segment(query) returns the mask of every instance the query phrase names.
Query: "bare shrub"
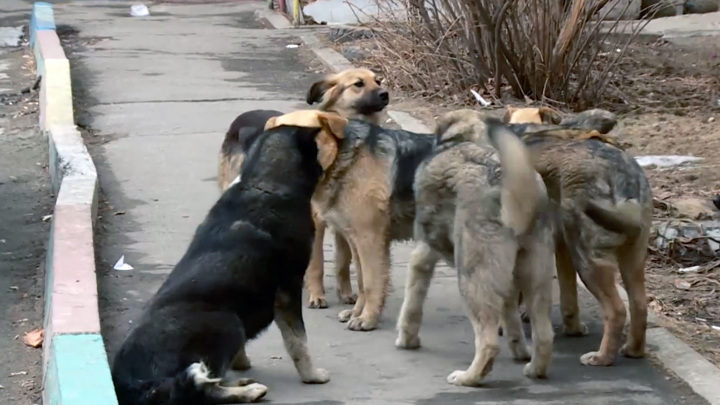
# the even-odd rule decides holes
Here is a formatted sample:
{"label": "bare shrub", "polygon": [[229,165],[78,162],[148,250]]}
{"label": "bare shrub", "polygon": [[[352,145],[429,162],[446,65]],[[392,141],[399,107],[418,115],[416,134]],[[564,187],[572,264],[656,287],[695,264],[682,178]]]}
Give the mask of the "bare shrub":
{"label": "bare shrub", "polygon": [[654,14],[654,10],[645,10],[643,19],[636,21],[611,20],[599,24],[598,15],[604,20],[612,10],[611,6],[597,13],[609,0],[377,0],[385,18],[369,23],[381,54],[375,61],[386,76],[390,85],[416,96],[450,98],[463,103],[473,100],[469,90],[474,89],[484,96],[500,101],[509,96],[580,110],[598,105],[612,84],[616,69],[630,43]]}

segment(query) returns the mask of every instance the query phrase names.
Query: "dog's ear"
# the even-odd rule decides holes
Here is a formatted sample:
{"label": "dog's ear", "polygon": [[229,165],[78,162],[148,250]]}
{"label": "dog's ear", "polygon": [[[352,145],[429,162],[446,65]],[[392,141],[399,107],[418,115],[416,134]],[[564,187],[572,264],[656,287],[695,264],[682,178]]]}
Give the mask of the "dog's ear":
{"label": "dog's ear", "polygon": [[512,106],[508,106],[506,109],[505,115],[503,117],[503,123],[507,124],[508,123],[509,123],[511,119],[513,114],[517,109],[517,108]]}
{"label": "dog's ear", "polygon": [[276,124],[277,118],[278,117],[270,117],[266,122],[264,129],[266,131],[273,128],[277,126]]}
{"label": "dog's ear", "polygon": [[323,169],[326,170],[335,162],[338,154],[338,139],[344,138],[344,129],[348,122],[345,118],[332,114],[319,113],[318,118],[321,128],[315,138],[318,149],[318,161]]}
{"label": "dog's ear", "polygon": [[345,137],[344,130],[348,123],[348,120],[336,114],[328,113],[322,113],[322,112],[318,114],[318,120],[321,126],[324,130],[328,131],[337,138],[342,139]]}
{"label": "dog's ear", "polygon": [[321,101],[325,92],[331,87],[330,83],[325,79],[319,81],[314,83],[309,90],[306,96],[306,100],[307,104],[311,105],[317,103]]}
{"label": "dog's ear", "polygon": [[562,118],[557,111],[547,107],[540,107],[538,111],[542,122],[545,123],[550,123],[554,125],[560,124]]}

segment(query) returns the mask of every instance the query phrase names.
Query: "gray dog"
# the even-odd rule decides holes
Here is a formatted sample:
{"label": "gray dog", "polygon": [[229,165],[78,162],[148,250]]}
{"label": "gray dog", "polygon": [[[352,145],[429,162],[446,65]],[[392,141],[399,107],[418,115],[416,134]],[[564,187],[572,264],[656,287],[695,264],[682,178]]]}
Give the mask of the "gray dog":
{"label": "gray dog", "polygon": [[[414,234],[416,245],[411,258],[406,284],[404,300],[398,322],[399,334],[395,345],[406,350],[420,347],[419,330],[422,318],[422,307],[437,261],[443,259],[458,270],[460,291],[475,333],[475,356],[468,370],[452,372],[447,379],[452,385],[477,386],[490,371],[495,357],[499,353],[498,334],[501,318],[507,333],[509,346],[515,360],[530,360],[518,310],[519,293],[523,295],[532,324],[533,356],[523,371],[527,377],[545,378],[551,359],[553,334],[550,316],[552,301],[552,281],[555,269],[552,217],[547,208],[547,193],[541,178],[535,170],[529,153],[522,141],[504,127],[501,122],[484,121],[478,113],[470,110],[460,110],[445,115],[438,120],[436,132],[437,142],[432,155],[419,166],[415,179],[416,211]],[[486,133],[493,147],[486,144]]]}

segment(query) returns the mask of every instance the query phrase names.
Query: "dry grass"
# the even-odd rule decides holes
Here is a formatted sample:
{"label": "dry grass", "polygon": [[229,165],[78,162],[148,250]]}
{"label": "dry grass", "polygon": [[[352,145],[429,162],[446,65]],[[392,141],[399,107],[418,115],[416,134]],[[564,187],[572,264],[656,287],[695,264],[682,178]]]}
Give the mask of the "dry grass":
{"label": "dry grass", "polygon": [[[483,97],[500,103],[508,97],[538,101],[565,109],[581,110],[596,106],[618,87],[619,71],[630,45],[655,11],[646,12],[644,19],[627,29],[618,20],[599,24],[593,18],[609,0],[513,0],[388,0],[381,3],[385,20],[370,23],[378,50],[376,62],[388,78],[388,84],[414,97],[447,98],[461,96],[465,102],[475,102],[469,90],[475,90]],[[623,29],[626,35],[617,35]]]}

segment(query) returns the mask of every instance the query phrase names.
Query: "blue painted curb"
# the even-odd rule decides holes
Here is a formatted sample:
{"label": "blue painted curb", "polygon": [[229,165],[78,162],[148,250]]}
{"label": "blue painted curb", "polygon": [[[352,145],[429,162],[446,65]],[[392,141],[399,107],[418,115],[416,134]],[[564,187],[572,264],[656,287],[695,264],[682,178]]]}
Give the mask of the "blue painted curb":
{"label": "blue painted curb", "polygon": [[44,405],[118,405],[113,386],[105,349],[102,337],[96,333],[86,335],[57,335],[53,337],[50,350],[50,356],[44,381]]}
{"label": "blue painted curb", "polygon": [[55,30],[56,28],[52,4],[44,2],[34,2],[29,29],[30,36],[29,41],[30,46],[34,47],[36,36],[36,32],[42,30]]}

